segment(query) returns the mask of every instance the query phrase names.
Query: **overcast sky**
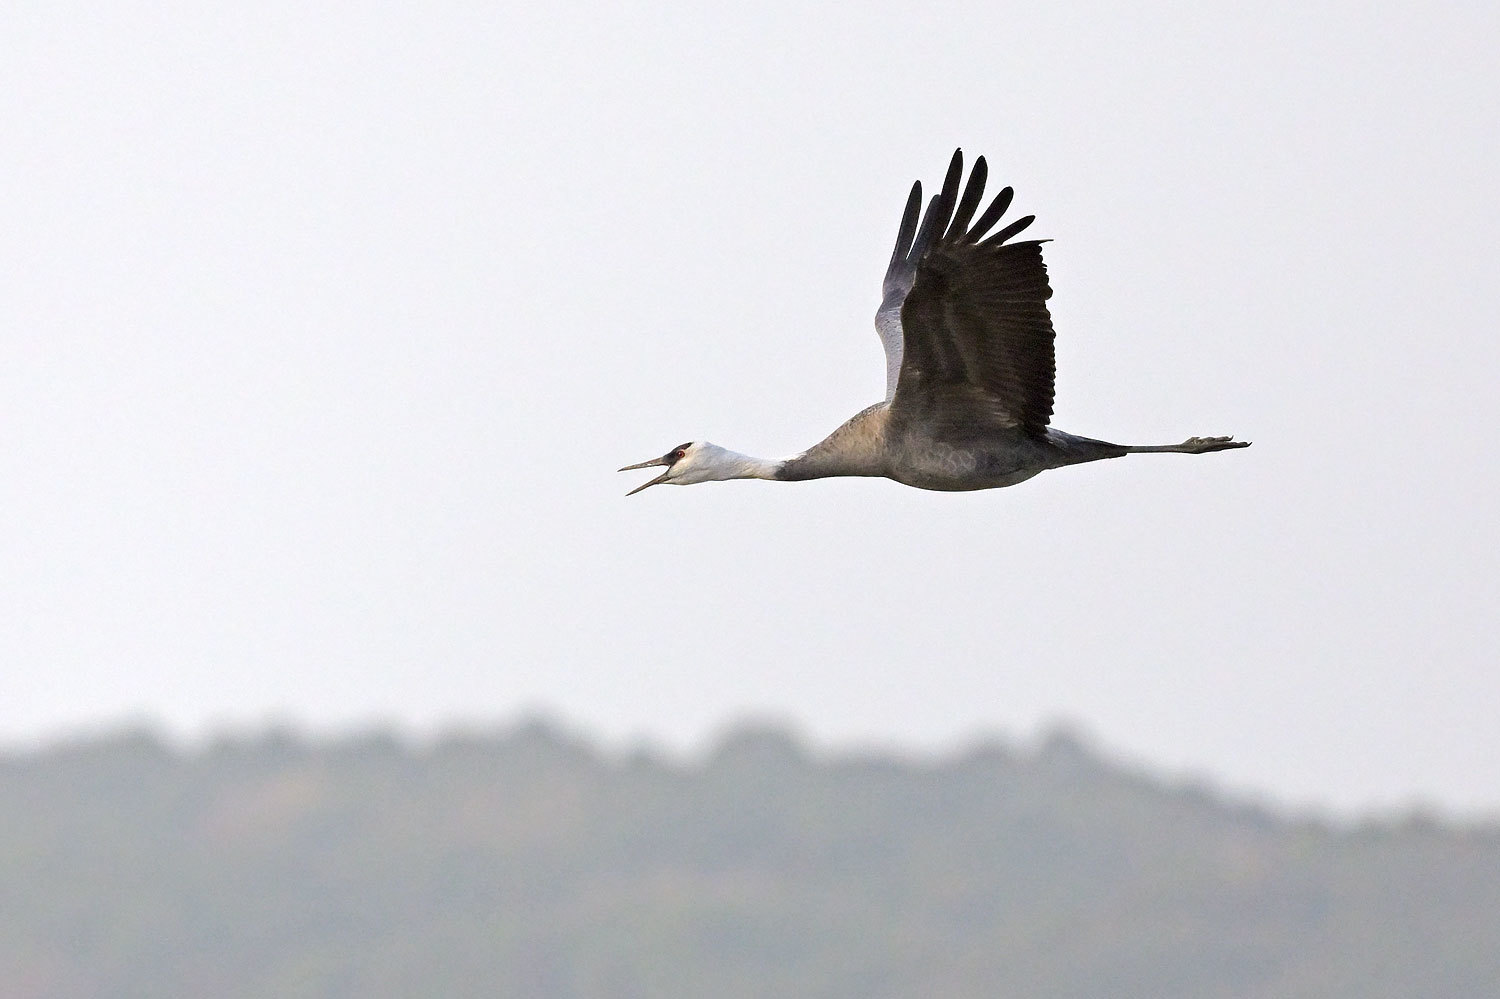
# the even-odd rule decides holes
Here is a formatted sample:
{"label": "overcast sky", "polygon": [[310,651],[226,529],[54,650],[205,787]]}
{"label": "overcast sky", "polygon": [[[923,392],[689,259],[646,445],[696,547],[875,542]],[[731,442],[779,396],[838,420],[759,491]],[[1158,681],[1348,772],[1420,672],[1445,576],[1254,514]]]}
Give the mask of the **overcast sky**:
{"label": "overcast sky", "polygon": [[[22,3],[8,7],[0,57],[0,742],[14,745],[140,718],[187,736],[281,720],[327,729],[398,720],[417,732],[546,710],[616,742],[645,737],[688,748],[745,714],[790,719],[820,743],[944,748],[988,730],[1021,740],[1068,718],[1118,753],[1294,803],[1500,812],[1498,445],[1500,88],[1495,4],[840,4]],[[802,450],[883,393],[883,359],[870,321],[909,182],[937,183],[955,145],[985,156],[1047,246],[1058,341],[1057,426],[1129,444],[1233,432],[1254,448],[1199,457],[1143,456],[1051,472],[1012,489],[941,495],[874,480],[717,484],[622,495],[649,474],[613,471],[694,438],[769,457]]]}

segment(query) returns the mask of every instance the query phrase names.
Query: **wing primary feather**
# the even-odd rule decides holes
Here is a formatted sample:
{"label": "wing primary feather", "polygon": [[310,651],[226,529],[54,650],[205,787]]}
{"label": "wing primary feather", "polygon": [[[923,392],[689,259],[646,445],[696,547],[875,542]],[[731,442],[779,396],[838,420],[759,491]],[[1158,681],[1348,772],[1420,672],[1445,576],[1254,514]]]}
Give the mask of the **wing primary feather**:
{"label": "wing primary feather", "polygon": [[941,194],[932,196],[927,205],[918,234],[911,248],[911,261],[914,266],[932,243],[938,224],[939,211],[941,200]]}
{"label": "wing primary feather", "polygon": [[972,243],[976,243],[998,222],[1010,205],[1014,195],[1013,187],[1007,186],[998,193],[990,205],[969,230],[966,241]]}
{"label": "wing primary feather", "polygon": [[900,264],[904,263],[911,249],[922,207],[922,190],[920,181],[916,181],[911,190],[904,210],[892,256],[888,266],[888,275],[897,270]]}
{"label": "wing primary feather", "polygon": [[1028,215],[1014,221],[987,239],[980,246],[992,246],[1002,244],[1008,239],[1026,229],[1035,219],[1035,215]]}
{"label": "wing primary feather", "polygon": [[947,242],[963,237],[972,218],[982,198],[987,175],[987,164],[984,156],[978,156],[975,161],[962,197],[945,235],[942,241]]}
{"label": "wing primary feather", "polygon": [[963,171],[963,158],[961,149],[956,149],[952,158],[940,193],[941,209],[937,232],[941,233],[946,230],[949,219],[958,199],[959,189]]}
{"label": "wing primary feather", "polygon": [[911,261],[915,265],[946,229],[957,198],[957,190],[962,173],[962,150],[956,150],[952,159],[940,192],[929,201],[919,232],[911,250]]}

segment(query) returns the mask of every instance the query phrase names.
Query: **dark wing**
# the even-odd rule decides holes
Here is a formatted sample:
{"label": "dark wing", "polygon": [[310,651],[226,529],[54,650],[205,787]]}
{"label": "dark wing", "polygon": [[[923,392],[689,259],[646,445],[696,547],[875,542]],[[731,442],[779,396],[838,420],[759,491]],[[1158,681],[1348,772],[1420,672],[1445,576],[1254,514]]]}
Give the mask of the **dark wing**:
{"label": "dark wing", "polygon": [[[1018,428],[1031,435],[1043,436],[1052,414],[1054,374],[1054,333],[1046,302],[1051,294],[1038,240],[1005,243],[1033,222],[1033,216],[1023,217],[988,235],[1010,204],[1013,189],[1005,187],[978,219],[970,223],[982,199],[988,166],[978,157],[961,198],[962,154],[955,152],[941,192],[932,200],[909,247],[899,238],[887,276],[887,303],[899,292],[900,366],[891,400],[893,418],[927,421],[935,433],[946,436],[999,427]],[[913,206],[921,196],[915,187],[901,230],[903,238],[915,225]]]}

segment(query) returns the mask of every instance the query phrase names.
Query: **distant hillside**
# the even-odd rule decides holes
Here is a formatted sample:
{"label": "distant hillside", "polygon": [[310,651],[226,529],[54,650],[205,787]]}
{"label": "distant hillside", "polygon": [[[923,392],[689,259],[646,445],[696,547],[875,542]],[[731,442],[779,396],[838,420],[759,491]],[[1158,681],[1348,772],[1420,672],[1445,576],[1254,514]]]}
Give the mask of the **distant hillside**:
{"label": "distant hillside", "polygon": [[321,745],[275,735],[182,755],[145,736],[121,737],[0,760],[0,998],[32,997],[519,997],[523,999],[884,999],[1002,997],[1065,999],[1402,999],[1500,996],[1500,831],[1414,821],[1337,831],[1124,774],[1065,738],[1025,755],[996,746],[931,765],[874,757],[816,760],[774,730],[732,736],[701,766],[605,755],[538,724],[484,738],[456,738],[419,750],[382,735]]}

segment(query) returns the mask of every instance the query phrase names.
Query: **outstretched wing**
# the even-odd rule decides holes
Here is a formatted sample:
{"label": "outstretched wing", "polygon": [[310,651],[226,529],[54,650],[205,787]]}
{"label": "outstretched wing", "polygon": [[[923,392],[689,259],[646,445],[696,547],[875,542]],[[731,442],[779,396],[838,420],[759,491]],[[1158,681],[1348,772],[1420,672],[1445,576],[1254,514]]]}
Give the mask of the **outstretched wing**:
{"label": "outstretched wing", "polygon": [[[1012,202],[1013,189],[1004,188],[977,220],[972,220],[983,196],[988,165],[978,157],[960,199],[962,154],[956,151],[941,191],[929,204],[917,232],[916,217],[921,188],[913,187],[886,279],[884,300],[876,318],[888,355],[888,395],[894,417],[926,420],[938,434],[998,427],[1016,428],[1042,437],[1052,414],[1054,372],[1054,333],[1046,302],[1051,293],[1038,241],[1005,242],[1031,224],[1035,216],[1025,216],[988,235]],[[890,369],[893,353],[897,363],[893,378]]]}

